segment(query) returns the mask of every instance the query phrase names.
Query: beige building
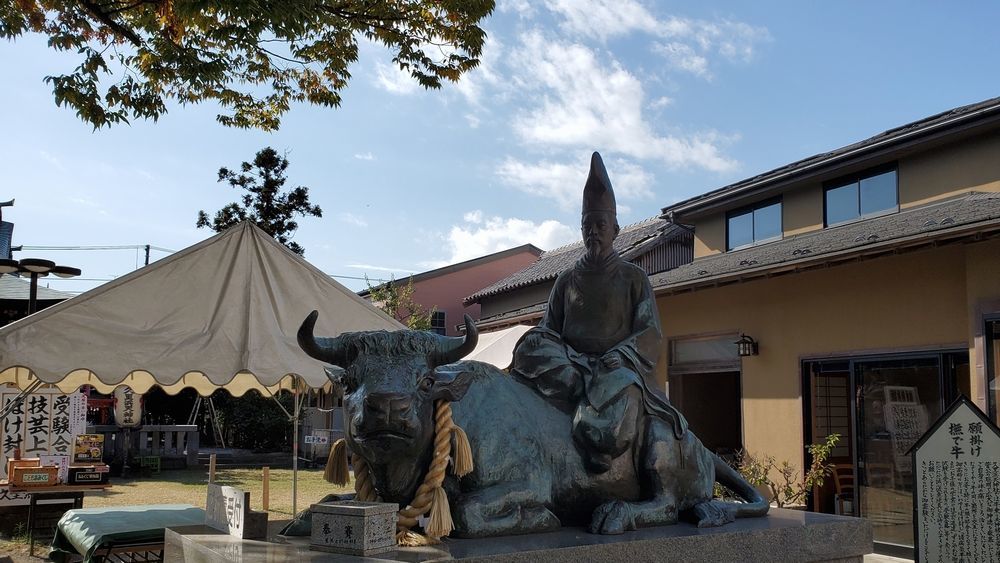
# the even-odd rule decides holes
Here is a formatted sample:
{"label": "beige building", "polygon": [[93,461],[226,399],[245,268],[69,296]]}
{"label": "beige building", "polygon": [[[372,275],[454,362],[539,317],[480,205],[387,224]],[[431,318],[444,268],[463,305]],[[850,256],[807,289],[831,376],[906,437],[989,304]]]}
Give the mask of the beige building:
{"label": "beige building", "polygon": [[[888,546],[912,547],[912,473],[907,450],[961,392],[997,421],[997,376],[1000,336],[1000,102],[999,98],[936,115],[836,150],[800,161],[662,209],[665,220],[694,228],[694,261],[650,278],[658,297],[665,344],[659,375],[673,402],[685,413],[696,433],[717,450],[742,449],[803,465],[806,444],[820,442],[832,431],[843,435],[833,461],[853,468],[858,488],[844,495],[849,504],[836,504],[832,485],[814,497],[814,509],[832,512],[837,505],[873,520],[876,541]],[[757,343],[758,354],[740,357],[733,343],[745,334]]]}

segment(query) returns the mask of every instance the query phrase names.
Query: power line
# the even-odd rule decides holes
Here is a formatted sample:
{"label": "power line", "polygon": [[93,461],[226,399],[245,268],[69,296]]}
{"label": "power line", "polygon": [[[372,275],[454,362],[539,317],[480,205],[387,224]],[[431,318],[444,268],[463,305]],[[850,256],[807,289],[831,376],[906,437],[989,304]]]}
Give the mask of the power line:
{"label": "power line", "polygon": [[33,246],[23,245],[21,250],[26,250],[41,251],[45,250],[49,251],[92,250],[133,250],[149,248],[152,250],[168,253],[174,253],[177,251],[156,246],[148,245],[118,245],[96,246]]}
{"label": "power line", "polygon": [[[167,253],[174,253],[178,251],[150,245],[115,245],[93,246],[34,246],[24,245],[21,247],[23,251],[46,251],[109,250],[137,250],[149,248],[149,249]],[[381,283],[386,283],[393,280],[388,279],[332,274],[325,274],[333,278],[338,279],[361,280],[366,280]],[[59,281],[99,281],[104,282],[111,281],[117,277],[104,279],[94,278],[80,278],[78,277]]]}

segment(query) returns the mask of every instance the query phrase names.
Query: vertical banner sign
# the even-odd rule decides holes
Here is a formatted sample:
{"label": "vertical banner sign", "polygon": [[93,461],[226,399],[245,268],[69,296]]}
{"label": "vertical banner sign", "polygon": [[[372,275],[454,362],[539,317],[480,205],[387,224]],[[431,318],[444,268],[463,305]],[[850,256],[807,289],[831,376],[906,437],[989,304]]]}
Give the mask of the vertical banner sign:
{"label": "vertical banner sign", "polygon": [[114,392],[114,407],[115,421],[118,426],[125,428],[134,428],[141,425],[142,408],[141,403],[141,395],[137,395],[128,386],[118,386]]}
{"label": "vertical banner sign", "polygon": [[[86,419],[86,397],[81,393],[64,394],[57,389],[41,389],[29,395],[0,422],[0,479],[6,479],[7,459],[13,457],[14,449],[19,448],[23,457],[71,456],[75,436],[85,431]],[[14,504],[27,504],[28,495],[11,492],[0,486],[0,506]],[[0,387],[0,404],[6,406],[14,402],[19,393],[18,389],[11,387]]]}
{"label": "vertical banner sign", "polygon": [[941,562],[964,561],[983,563],[1000,563],[1000,469],[1000,430],[968,399],[962,397],[949,408],[917,443],[912,451],[914,479],[914,539],[916,562]]}

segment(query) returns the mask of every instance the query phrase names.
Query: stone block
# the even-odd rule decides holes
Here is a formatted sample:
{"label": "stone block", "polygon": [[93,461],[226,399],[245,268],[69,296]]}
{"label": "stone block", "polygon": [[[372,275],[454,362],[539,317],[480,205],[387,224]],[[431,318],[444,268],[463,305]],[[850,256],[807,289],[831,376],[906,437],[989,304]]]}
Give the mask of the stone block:
{"label": "stone block", "polygon": [[312,529],[310,549],[363,556],[388,552],[396,549],[395,532],[397,519],[398,505],[391,503],[384,503],[353,501],[339,501],[312,505]]}

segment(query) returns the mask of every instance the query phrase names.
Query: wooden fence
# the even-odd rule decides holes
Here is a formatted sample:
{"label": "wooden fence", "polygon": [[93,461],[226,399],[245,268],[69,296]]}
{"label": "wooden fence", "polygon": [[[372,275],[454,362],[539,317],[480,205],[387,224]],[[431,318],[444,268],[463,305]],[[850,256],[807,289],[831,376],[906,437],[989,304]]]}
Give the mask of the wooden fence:
{"label": "wooden fence", "polygon": [[[128,431],[131,439],[130,452],[131,457],[144,456],[154,456],[174,458],[184,458],[188,467],[195,467],[198,463],[199,441],[199,431],[197,425],[146,425],[139,428]],[[113,425],[88,426],[88,433],[104,435],[104,458],[106,462],[122,457],[124,453],[126,430]]]}

